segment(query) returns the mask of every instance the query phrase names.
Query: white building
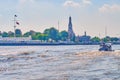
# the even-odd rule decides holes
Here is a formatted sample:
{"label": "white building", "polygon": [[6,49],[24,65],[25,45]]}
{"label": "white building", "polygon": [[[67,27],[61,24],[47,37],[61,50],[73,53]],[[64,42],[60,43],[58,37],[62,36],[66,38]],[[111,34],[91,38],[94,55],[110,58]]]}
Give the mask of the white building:
{"label": "white building", "polygon": [[4,37],[0,36],[0,41],[28,41],[32,40],[31,36],[29,37]]}

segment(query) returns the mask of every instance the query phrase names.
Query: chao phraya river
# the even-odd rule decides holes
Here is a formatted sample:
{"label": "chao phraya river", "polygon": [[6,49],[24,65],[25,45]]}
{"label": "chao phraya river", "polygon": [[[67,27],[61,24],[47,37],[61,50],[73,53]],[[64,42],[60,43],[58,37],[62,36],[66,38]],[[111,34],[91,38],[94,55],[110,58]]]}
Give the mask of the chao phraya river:
{"label": "chao phraya river", "polygon": [[0,46],[0,80],[120,80],[120,45],[117,45],[113,46],[114,52],[99,52],[98,50],[99,46],[97,45],[79,45],[75,46],[71,45],[73,46]]}

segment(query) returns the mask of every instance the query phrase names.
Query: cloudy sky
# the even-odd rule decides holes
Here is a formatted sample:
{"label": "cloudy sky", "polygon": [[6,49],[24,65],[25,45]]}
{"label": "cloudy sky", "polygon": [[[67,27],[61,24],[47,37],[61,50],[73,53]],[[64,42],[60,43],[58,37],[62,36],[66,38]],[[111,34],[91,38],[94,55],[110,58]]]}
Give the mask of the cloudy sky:
{"label": "cloudy sky", "polygon": [[43,32],[43,30],[47,28],[52,27],[58,28],[58,22],[59,20],[60,30],[67,30],[68,26],[68,17],[71,16],[72,16],[73,28],[74,32],[78,35],[83,35],[84,31],[87,31],[87,34],[93,36],[101,36],[99,37],[105,36],[105,28],[107,28],[107,35],[114,36],[119,36],[120,38],[120,0],[0,0],[0,31],[13,31],[13,17],[15,14],[18,15],[17,20],[18,18],[20,25],[16,27],[20,29],[24,32],[23,33],[27,31],[32,30]]}

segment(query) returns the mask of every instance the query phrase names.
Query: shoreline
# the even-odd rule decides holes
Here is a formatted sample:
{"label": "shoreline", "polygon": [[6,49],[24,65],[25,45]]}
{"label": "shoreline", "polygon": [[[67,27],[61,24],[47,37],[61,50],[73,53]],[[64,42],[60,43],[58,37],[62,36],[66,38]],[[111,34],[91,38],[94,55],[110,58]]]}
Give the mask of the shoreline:
{"label": "shoreline", "polygon": [[[64,44],[54,43],[29,43],[31,44],[27,43],[0,43],[0,46],[62,46],[66,45],[64,46],[77,45],[101,45],[99,44],[70,44],[72,43],[68,44]],[[114,45],[120,45],[120,44],[111,44]]]}

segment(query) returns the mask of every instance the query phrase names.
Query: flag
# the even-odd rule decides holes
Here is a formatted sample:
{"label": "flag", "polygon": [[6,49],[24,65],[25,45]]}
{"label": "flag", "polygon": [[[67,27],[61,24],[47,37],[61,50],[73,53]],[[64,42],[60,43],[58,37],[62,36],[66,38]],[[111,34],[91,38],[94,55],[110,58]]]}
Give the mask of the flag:
{"label": "flag", "polygon": [[16,22],[17,25],[20,25],[19,22]]}
{"label": "flag", "polygon": [[17,15],[14,15],[14,17],[17,17]]}

